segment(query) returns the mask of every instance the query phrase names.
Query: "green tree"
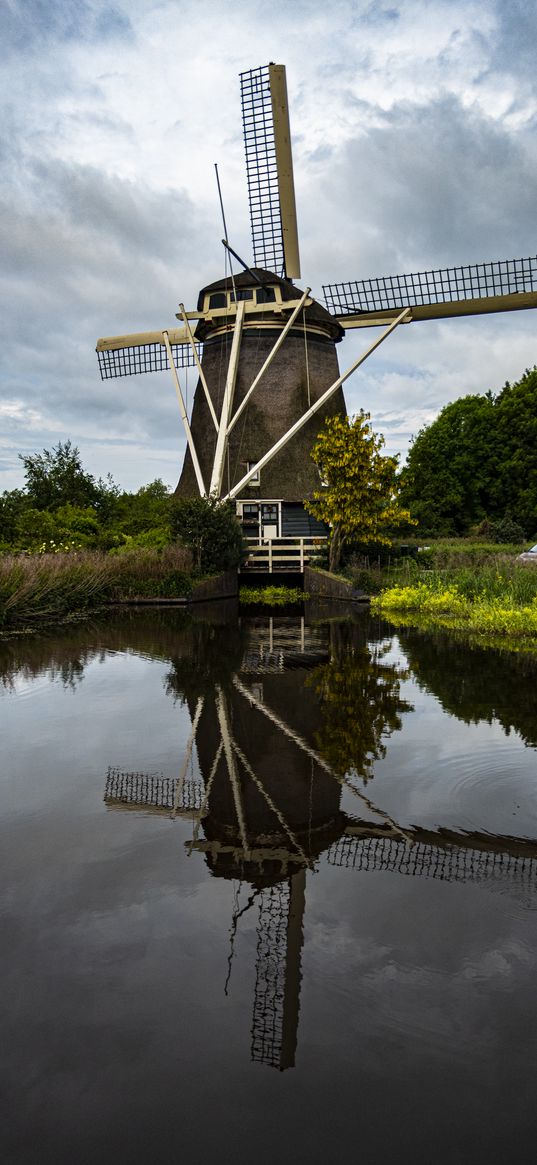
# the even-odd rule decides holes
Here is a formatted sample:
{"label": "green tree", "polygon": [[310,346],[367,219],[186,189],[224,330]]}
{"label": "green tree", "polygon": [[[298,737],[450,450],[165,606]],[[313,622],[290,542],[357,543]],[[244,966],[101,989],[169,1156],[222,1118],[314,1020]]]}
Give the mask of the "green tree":
{"label": "green tree", "polygon": [[413,523],[409,511],[400,506],[398,499],[397,457],[381,454],[385,442],[382,436],[374,433],[369,422],[369,414],[361,412],[353,418],[337,416],[327,419],[312,451],[312,456],[318,467],[323,485],[305,505],[310,512],[330,526],[329,549],[329,570],[337,570],[345,543],[352,541],[390,545],[392,532],[402,524]]}
{"label": "green tree", "polygon": [[110,515],[112,504],[118,493],[118,488],[109,474],[106,480],[97,480],[83,469],[79,449],[68,440],[53,447],[51,451],[44,449],[42,453],[25,456],[19,455],[24,465],[26,484],[26,493],[31,506],[39,510],[53,510],[68,503],[74,506],[83,508],[91,506],[106,520]]}
{"label": "green tree", "polygon": [[39,510],[35,507],[30,507],[22,512],[19,519],[17,533],[17,540],[24,549],[34,550],[40,546],[60,541],[60,532],[54,515],[47,511]]}
{"label": "green tree", "polygon": [[125,492],[118,496],[115,511],[115,522],[122,532],[129,535],[139,535],[159,532],[164,535],[166,541],[170,541],[170,530],[169,526],[172,501],[168,487],[159,478],[147,485],[143,486],[134,494]]}
{"label": "green tree", "polygon": [[537,367],[525,372],[519,381],[512,385],[507,383],[497,397],[496,406],[496,437],[501,453],[498,468],[498,510],[489,516],[500,518],[507,509],[515,521],[522,525],[529,537],[537,530]]}
{"label": "green tree", "polygon": [[403,502],[411,508],[423,531],[432,534],[464,534],[467,529],[501,506],[497,484],[498,446],[495,431],[495,400],[490,394],[486,396],[466,396],[446,406],[433,424],[421,430],[411,445],[406,464],[401,474],[401,494]]}
{"label": "green tree", "polygon": [[507,384],[496,396],[492,394],[465,396],[446,406],[433,423],[420,431],[410,449],[406,465],[401,474],[401,497],[418,519],[423,533],[436,534],[466,534],[470,527],[487,519],[494,523],[505,522],[508,516],[530,536],[537,530],[537,367],[526,371],[516,384]]}
{"label": "green tree", "polygon": [[20,519],[24,512],[28,509],[30,504],[26,494],[23,490],[15,490],[11,491],[4,491],[0,497],[0,548],[9,548],[17,539]]}
{"label": "green tree", "polygon": [[241,529],[233,504],[219,502],[214,497],[174,498],[171,513],[171,528],[173,537],[192,551],[195,570],[209,574],[237,567],[240,561],[243,545]]}

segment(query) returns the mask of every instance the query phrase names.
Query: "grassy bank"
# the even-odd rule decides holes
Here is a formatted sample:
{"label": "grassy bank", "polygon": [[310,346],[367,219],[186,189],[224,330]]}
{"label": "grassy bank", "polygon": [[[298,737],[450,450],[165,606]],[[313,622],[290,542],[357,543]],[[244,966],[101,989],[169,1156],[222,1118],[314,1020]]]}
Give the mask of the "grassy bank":
{"label": "grassy bank", "polygon": [[93,551],[64,554],[45,554],[36,556],[6,555],[0,557],[0,627],[3,631],[76,616],[109,603],[148,597],[174,598],[188,596],[192,587],[190,552],[181,547],[171,546],[161,551],[140,549],[117,555],[108,555]]}
{"label": "grassy bank", "polygon": [[372,600],[372,607],[393,620],[423,626],[437,626],[464,629],[480,636],[505,637],[537,641],[537,570],[531,565],[520,564],[503,548],[494,554],[473,547],[465,557],[463,545],[459,545],[441,569],[436,566],[423,570],[420,563],[386,573],[381,591]]}

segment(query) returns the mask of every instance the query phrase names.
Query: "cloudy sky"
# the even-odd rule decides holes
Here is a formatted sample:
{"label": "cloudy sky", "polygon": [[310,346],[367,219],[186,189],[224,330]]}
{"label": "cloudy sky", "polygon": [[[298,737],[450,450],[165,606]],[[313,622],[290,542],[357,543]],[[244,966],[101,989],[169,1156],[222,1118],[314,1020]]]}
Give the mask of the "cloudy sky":
{"label": "cloudy sky", "polygon": [[[101,382],[94,349],[97,337],[172,326],[179,301],[194,309],[199,288],[224,274],[221,222],[213,166],[218,161],[230,238],[238,251],[251,260],[238,73],[273,60],[287,65],[303,279],[321,297],[322,283],[536,254],[537,129],[537,7],[533,0],[386,0],[334,0],[331,5],[313,0],[168,0],[2,0],[1,173],[2,295],[0,377],[0,490],[24,484],[19,456],[70,438],[80,449],[85,467],[97,475],[110,471],[124,488],[135,489],[158,476],[175,486],[182,458],[183,436],[170,374]],[[409,439],[448,402],[467,393],[498,389],[537,362],[536,312],[526,312],[414,325],[399,330],[346,385],[348,411],[367,408],[391,451],[406,451]],[[373,334],[350,332],[339,349],[340,365],[346,368]],[[191,399],[195,380],[190,370],[188,392]]]}

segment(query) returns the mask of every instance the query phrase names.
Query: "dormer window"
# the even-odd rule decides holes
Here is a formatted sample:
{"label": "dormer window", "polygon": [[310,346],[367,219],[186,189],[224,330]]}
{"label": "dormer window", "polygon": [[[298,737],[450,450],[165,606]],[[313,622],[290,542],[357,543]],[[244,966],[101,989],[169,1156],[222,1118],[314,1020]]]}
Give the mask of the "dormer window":
{"label": "dormer window", "polygon": [[253,289],[237,289],[236,293],[233,291],[230,292],[230,302],[233,303],[237,301],[251,301],[253,298]]}
{"label": "dormer window", "polygon": [[271,302],[275,302],[276,297],[274,287],[258,287],[256,290],[256,300],[258,304],[262,304]]}
{"label": "dormer window", "polygon": [[227,308],[227,294],[224,292],[218,292],[216,293],[212,293],[209,297],[209,309]]}
{"label": "dormer window", "polygon": [[232,290],[224,290],[213,292],[205,296],[205,311],[224,310],[240,301],[260,304],[258,305],[277,302],[276,288],[270,286],[266,287],[259,286],[255,288],[236,288],[236,292]]}

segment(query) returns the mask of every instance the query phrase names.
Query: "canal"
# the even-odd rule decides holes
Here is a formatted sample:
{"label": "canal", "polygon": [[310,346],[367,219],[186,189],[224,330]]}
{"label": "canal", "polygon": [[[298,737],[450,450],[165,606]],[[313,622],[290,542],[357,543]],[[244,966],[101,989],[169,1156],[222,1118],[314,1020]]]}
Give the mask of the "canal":
{"label": "canal", "polygon": [[537,656],[485,649],[449,637],[394,627],[369,615],[238,615],[233,603],[204,610],[131,611],[0,645],[2,986],[3,1160],[14,1163],[199,1162],[214,1159],[259,1163],[346,1160],[454,1163],[523,1160],[536,1130],[534,1080],[537,1063]]}

